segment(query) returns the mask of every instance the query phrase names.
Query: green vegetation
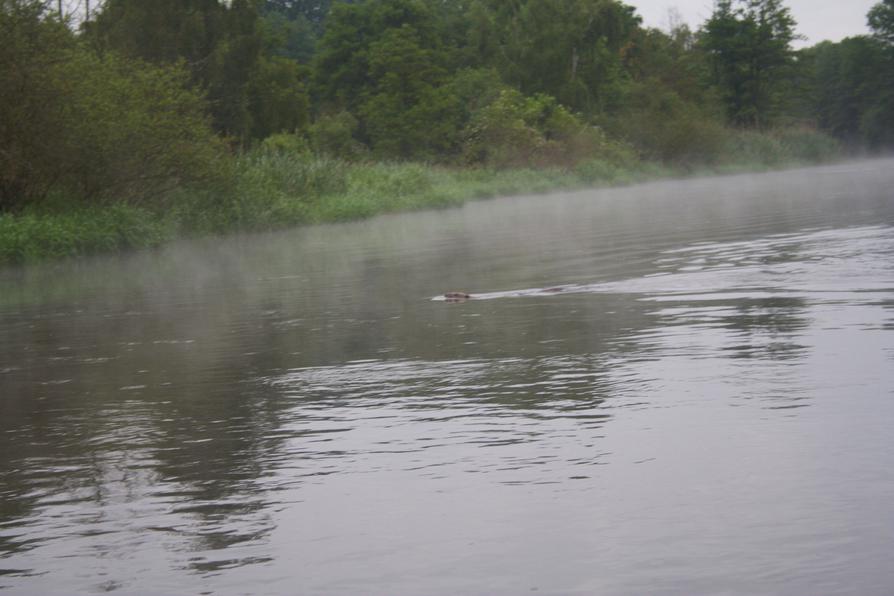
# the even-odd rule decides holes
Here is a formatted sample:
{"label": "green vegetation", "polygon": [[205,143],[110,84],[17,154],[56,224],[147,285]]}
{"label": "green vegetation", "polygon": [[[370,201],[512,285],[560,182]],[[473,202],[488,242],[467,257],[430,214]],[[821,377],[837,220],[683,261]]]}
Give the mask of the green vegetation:
{"label": "green vegetation", "polygon": [[27,262],[50,258],[157,246],[179,236],[274,229],[296,225],[353,220],[388,212],[456,206],[473,199],[601,186],[613,186],[678,176],[760,170],[776,166],[815,163],[838,155],[837,145],[830,137],[810,131],[791,131],[771,135],[743,132],[727,140],[720,161],[692,170],[633,159],[628,162],[595,158],[581,161],[572,169],[560,167],[463,168],[408,162],[354,162],[267,147],[239,154],[230,178],[232,189],[181,191],[170,198],[170,208],[160,211],[124,204],[85,206],[74,209],[60,197],[51,198],[43,206],[0,217],[0,262]]}
{"label": "green vegetation", "polygon": [[88,14],[61,15],[56,0],[0,0],[0,223],[0,263],[154,246],[177,236],[255,230],[364,217],[380,212],[455,205],[471,198],[628,183],[662,177],[828,162],[847,151],[886,150],[894,145],[894,11],[893,0],[880,1],[867,16],[873,34],[793,51],[796,24],[781,0],[718,0],[710,18],[696,32],[681,24],[666,31],[643,28],[635,10],[618,0],[162,0],[106,0]]}
{"label": "green vegetation", "polygon": [[125,205],[113,205],[105,208],[68,209],[63,212],[26,212],[12,215],[0,215],[0,262],[19,262],[58,257],[141,248],[156,246],[170,239],[174,232],[168,223],[141,209]]}

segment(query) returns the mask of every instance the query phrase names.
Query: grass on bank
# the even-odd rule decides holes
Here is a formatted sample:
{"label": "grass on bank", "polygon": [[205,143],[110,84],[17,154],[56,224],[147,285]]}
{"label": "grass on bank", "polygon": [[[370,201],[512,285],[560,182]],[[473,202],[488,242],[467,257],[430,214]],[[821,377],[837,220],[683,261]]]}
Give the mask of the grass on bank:
{"label": "grass on bank", "polygon": [[672,177],[752,171],[825,162],[840,156],[838,144],[828,136],[808,130],[795,130],[766,134],[744,131],[730,137],[715,162],[696,166],[687,164],[665,165],[631,159],[623,161],[593,158],[569,168],[450,168],[417,163],[351,163],[337,159],[286,151],[253,150],[234,158],[228,186],[213,190],[178,190],[164,202],[164,207],[154,209],[123,204],[70,207],[63,197],[48,202],[46,207],[0,216],[0,263],[32,262],[46,259],[156,247],[177,237],[275,229],[297,225],[363,219],[380,213],[455,206],[474,199],[604,186],[614,186]]}
{"label": "grass on bank", "polygon": [[31,211],[15,215],[0,215],[0,263],[30,262],[41,260],[106,252],[113,252],[154,247],[174,238],[174,230],[169,221],[155,213],[126,205],[113,205],[106,207],[81,208],[74,210],[41,212]]}

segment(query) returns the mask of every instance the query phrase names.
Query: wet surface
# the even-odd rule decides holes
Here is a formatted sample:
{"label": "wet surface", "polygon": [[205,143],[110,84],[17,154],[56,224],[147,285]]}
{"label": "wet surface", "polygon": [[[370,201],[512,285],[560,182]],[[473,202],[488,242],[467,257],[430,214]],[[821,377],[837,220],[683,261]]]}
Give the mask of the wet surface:
{"label": "wet surface", "polygon": [[[367,222],[179,244],[163,251],[0,271],[0,589],[12,594],[135,593],[300,594],[890,594],[894,581],[890,560],[894,520],[894,161],[873,161],[785,173],[653,184],[633,188],[485,201],[454,210],[381,217]],[[469,300],[444,301],[445,292],[471,293]]]}

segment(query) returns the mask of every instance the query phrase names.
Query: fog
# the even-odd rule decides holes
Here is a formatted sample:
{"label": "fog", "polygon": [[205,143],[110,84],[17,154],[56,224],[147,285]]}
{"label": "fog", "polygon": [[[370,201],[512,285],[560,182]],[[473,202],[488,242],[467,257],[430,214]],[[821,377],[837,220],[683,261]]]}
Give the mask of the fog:
{"label": "fog", "polygon": [[[23,593],[126,592],[474,594],[767,593],[885,594],[893,581],[888,548],[894,524],[891,375],[894,268],[894,160],[874,160],[793,171],[659,182],[629,187],[485,200],[454,209],[382,216],[361,222],[177,243],[157,250],[0,270],[0,557],[4,558],[0,587]],[[449,291],[470,292],[473,299],[453,304],[435,299]]]}

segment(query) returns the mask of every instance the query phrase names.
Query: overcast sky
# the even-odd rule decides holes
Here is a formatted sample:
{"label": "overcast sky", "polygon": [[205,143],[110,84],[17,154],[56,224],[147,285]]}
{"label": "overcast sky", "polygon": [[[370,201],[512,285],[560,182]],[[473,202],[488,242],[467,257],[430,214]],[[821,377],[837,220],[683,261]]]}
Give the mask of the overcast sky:
{"label": "overcast sky", "polygon": [[[824,40],[838,41],[845,37],[868,33],[866,22],[866,15],[869,10],[878,0],[787,0],[783,3],[789,7],[797,23],[797,32],[806,37],[806,41],[796,42],[796,47],[811,45]],[[710,16],[713,6],[713,0],[623,0],[628,4],[636,7],[646,26],[667,29],[669,8],[676,8],[682,17],[691,27],[696,28]]]}

